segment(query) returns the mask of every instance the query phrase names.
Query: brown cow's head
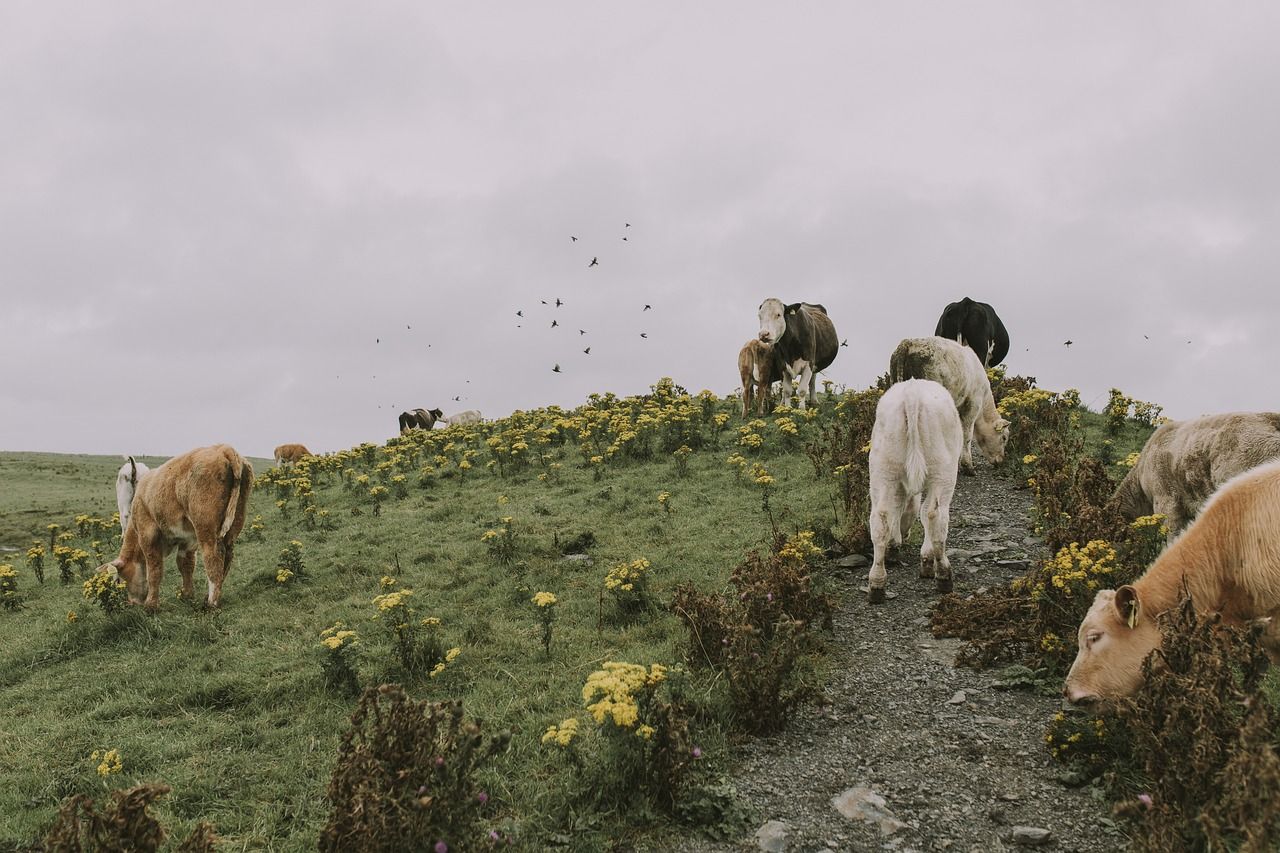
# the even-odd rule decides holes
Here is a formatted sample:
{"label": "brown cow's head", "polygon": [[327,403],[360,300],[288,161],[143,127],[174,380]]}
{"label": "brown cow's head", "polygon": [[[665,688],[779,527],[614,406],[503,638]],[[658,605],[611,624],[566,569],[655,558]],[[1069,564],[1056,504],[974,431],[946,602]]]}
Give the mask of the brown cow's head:
{"label": "brown cow's head", "polygon": [[1078,653],[1064,683],[1064,696],[1074,704],[1086,704],[1100,700],[1125,697],[1136,691],[1142,680],[1141,668],[1145,658],[1161,645],[1161,634],[1152,614],[1146,613],[1136,588],[1125,585],[1116,590],[1103,590],[1098,592],[1078,631]]}
{"label": "brown cow's head", "polygon": [[119,557],[98,567],[95,571],[113,574],[125,582],[130,603],[139,604],[145,599],[147,592],[147,585],[144,561],[140,557],[132,561]]}

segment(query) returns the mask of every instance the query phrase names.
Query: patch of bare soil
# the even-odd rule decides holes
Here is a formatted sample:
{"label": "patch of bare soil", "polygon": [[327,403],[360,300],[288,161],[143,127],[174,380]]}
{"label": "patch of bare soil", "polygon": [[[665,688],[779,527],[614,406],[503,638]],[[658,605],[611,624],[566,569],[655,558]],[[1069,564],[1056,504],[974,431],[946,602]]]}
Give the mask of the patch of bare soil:
{"label": "patch of bare soil", "polygon": [[[928,631],[929,611],[937,597],[933,581],[917,578],[917,545],[903,548],[904,563],[889,566],[887,603],[867,604],[865,568],[830,568],[841,601],[828,653],[832,668],[822,703],[802,709],[780,736],[748,742],[736,757],[732,783],[755,816],[750,831],[730,844],[687,837],[674,846],[696,853],[753,850],[822,851],[994,851],[1038,846],[1059,851],[1116,851],[1128,842],[1093,789],[1065,786],[1063,768],[1051,759],[1042,740],[1048,721],[1060,708],[1060,698],[1040,691],[999,689],[997,673],[953,667],[957,641],[935,640]],[[977,477],[960,477],[953,503],[948,546],[959,594],[1012,579],[1045,555],[1042,544],[1026,532],[1031,495],[980,465]],[[841,803],[854,817],[845,817],[832,801],[859,787]]]}

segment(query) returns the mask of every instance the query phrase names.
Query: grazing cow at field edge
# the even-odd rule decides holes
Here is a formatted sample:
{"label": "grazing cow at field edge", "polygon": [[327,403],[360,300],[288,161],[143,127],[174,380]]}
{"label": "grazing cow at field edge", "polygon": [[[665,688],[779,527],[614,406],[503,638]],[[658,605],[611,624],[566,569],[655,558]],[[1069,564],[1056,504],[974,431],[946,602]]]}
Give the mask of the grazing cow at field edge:
{"label": "grazing cow at field edge", "polygon": [[1186,421],[1170,422],[1159,427],[1147,440],[1134,467],[1127,474],[1112,497],[1113,506],[1125,517],[1132,519],[1153,513],[1164,514],[1170,542],[1193,519],[1203,503],[1221,485],[1242,472],[1258,465],[1280,458],[1280,412],[1218,414]]}
{"label": "grazing cow at field edge", "polygon": [[201,552],[208,583],[207,604],[213,608],[219,604],[221,588],[232,562],[234,543],[243,525],[254,473],[249,463],[227,444],[196,449],[174,458],[139,480],[119,558],[98,568],[100,572],[115,569],[128,586],[130,600],[136,603],[143,598],[148,611],[157,609],[165,558],[176,547],[178,551],[178,567],[182,577],[182,595],[190,598],[197,545]]}
{"label": "grazing cow at field edge", "polygon": [[126,461],[118,471],[116,486],[119,518],[123,535],[127,527],[131,505],[139,479],[151,470],[144,463],[136,462],[132,456],[128,456]]}
{"label": "grazing cow at field edge", "polygon": [[988,304],[965,297],[961,301],[949,304],[944,310],[937,324],[934,335],[954,340],[973,349],[983,367],[993,367],[999,365],[1007,354],[1009,347],[1009,338],[1004,326],[992,307]]}
{"label": "grazing cow at field edge", "polygon": [[912,378],[933,380],[947,388],[954,400],[964,431],[965,441],[961,459],[961,470],[971,476],[974,472],[971,447],[974,436],[991,464],[998,464],[1003,460],[1008,439],[1008,422],[1001,417],[996,408],[989,380],[984,369],[971,349],[948,339],[936,337],[904,339],[891,355],[890,378],[894,383]]}
{"label": "grazing cow at field edge", "polygon": [[738,367],[743,390],[743,400],[742,417],[747,418],[754,402],[758,415],[766,415],[770,402],[772,383],[782,378],[781,368],[774,354],[774,347],[754,338],[745,343],[738,356]]}
{"label": "grazing cow at field edge", "polygon": [[313,455],[304,445],[298,444],[283,444],[274,449],[274,458],[277,466],[287,463],[294,464],[301,460],[303,457]]}
{"label": "grazing cow at field edge", "polygon": [[1280,648],[1280,533],[1280,463],[1272,462],[1246,472],[1229,481],[1210,497],[1198,517],[1157,559],[1139,580],[1115,590],[1100,590],[1078,631],[1078,653],[1064,683],[1064,694],[1071,703],[1079,704],[1131,695],[1141,683],[1141,663],[1161,643],[1162,637],[1155,617],[1177,606],[1185,589],[1199,613],[1218,612],[1226,623],[1239,625],[1256,619],[1270,619],[1263,641],[1274,661]]}
{"label": "grazing cow at field edge", "polygon": [[461,425],[479,423],[483,420],[481,413],[477,410],[467,410],[445,417],[438,417],[439,420],[450,425]]}
{"label": "grazing cow at field edge", "polygon": [[442,410],[417,408],[410,411],[402,412],[399,417],[400,433],[403,435],[413,428],[432,429],[437,419],[443,416]]}
{"label": "grazing cow at field edge", "polygon": [[869,524],[875,557],[869,572],[869,602],[875,604],[884,602],[886,581],[885,560],[888,545],[904,542],[915,518],[920,517],[925,532],[921,550],[920,577],[935,577],[938,592],[951,592],[953,585],[951,567],[946,552],[950,505],[954,491],[963,436],[959,415],[949,392],[935,381],[912,379],[893,385],[878,402],[872,434],[869,461],[871,510]]}
{"label": "grazing cow at field edge", "polygon": [[759,340],[773,345],[776,359],[781,368],[782,396],[786,404],[790,403],[793,379],[799,377],[801,410],[806,407],[805,386],[807,386],[807,403],[816,404],[816,387],[817,373],[831,364],[838,353],[839,343],[834,326],[821,304],[797,303],[786,305],[776,298],[769,298],[762,303],[757,314],[760,323]]}

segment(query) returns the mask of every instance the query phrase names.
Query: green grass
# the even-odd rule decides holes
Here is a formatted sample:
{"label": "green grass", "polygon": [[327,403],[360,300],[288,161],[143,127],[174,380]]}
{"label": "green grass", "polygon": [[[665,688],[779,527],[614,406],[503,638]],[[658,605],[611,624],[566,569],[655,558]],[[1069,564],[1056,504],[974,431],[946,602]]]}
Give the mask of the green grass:
{"label": "green grass", "polygon": [[[724,463],[736,438],[735,419],[720,449],[693,453],[687,478],[679,478],[669,457],[610,465],[596,482],[572,443],[551,450],[563,463],[559,483],[539,482],[535,469],[500,478],[478,467],[465,476],[438,477],[372,515],[365,497],[316,480],[316,502],[331,512],[338,529],[309,532],[276,509],[273,487],[255,489],[248,512],[266,520],[264,541],[240,540],[219,612],[208,612],[174,598],[180,582],[172,559],[167,563],[159,614],[149,617],[134,608],[110,618],[80,597],[79,583],[61,586],[49,559],[42,587],[14,554],[26,607],[0,616],[8,640],[0,654],[0,844],[33,839],[49,824],[61,798],[149,781],[173,786],[155,811],[178,838],[205,819],[235,848],[311,850],[327,813],[322,796],[354,702],[327,694],[321,680],[319,632],[340,618],[361,634],[361,682],[402,681],[416,698],[460,698],[488,730],[511,729],[512,748],[490,768],[485,780],[500,815],[530,847],[575,819],[568,816],[573,783],[562,760],[538,742],[547,725],[581,712],[583,681],[606,659],[672,664],[680,660],[683,629],[661,606],[678,582],[719,589],[746,550],[764,543],[769,530],[759,491]],[[76,513],[114,510],[114,458],[5,455],[12,505],[29,507],[17,524],[6,518],[23,546],[53,520],[68,528]],[[462,647],[462,655],[437,679],[401,672],[370,603],[387,573],[413,589],[417,616],[440,616],[446,645]],[[805,454],[766,455],[760,457],[778,480],[771,503],[777,525],[789,531],[832,516],[833,484],[818,481]],[[652,561],[654,611],[622,622],[600,592],[610,565],[642,556]],[[520,547],[515,566],[496,566],[480,538],[504,516],[513,517]],[[308,581],[281,587],[275,581],[276,559],[286,542],[302,540]],[[531,593],[552,591],[560,599],[550,658],[544,657]],[[563,562],[553,544],[589,530],[596,536],[592,566]],[[125,770],[104,782],[89,755],[112,747],[121,751]],[[628,831],[615,815],[579,837],[579,844],[604,846],[606,836]],[[706,729],[707,752],[723,754],[723,732]],[[656,500],[663,490],[671,492],[669,515]]]}
{"label": "green grass", "polygon": [[[421,485],[413,472],[408,497],[388,500],[374,517],[366,488],[346,489],[338,476],[313,475],[317,503],[337,522],[334,531],[305,530],[296,508],[286,517],[276,508],[276,488],[262,479],[248,510],[266,521],[262,542],[241,537],[219,611],[210,612],[174,598],[180,582],[171,557],[156,616],[131,608],[110,618],[80,596],[79,582],[62,587],[50,558],[43,587],[14,553],[25,608],[0,614],[5,640],[0,657],[0,849],[41,835],[64,797],[154,781],[173,787],[155,812],[179,840],[201,819],[212,822],[229,849],[312,850],[328,813],[323,796],[354,701],[328,693],[321,679],[319,632],[340,619],[360,634],[362,684],[400,681],[414,698],[459,698],[488,731],[512,730],[511,747],[484,772],[495,823],[515,833],[522,849],[540,849],[557,836],[571,834],[575,849],[603,849],[644,829],[644,820],[574,799],[582,784],[561,756],[539,743],[546,726],[583,713],[581,692],[586,676],[607,660],[672,664],[682,659],[684,629],[662,606],[679,582],[718,591],[747,550],[765,545],[773,525],[787,532],[833,524],[838,490],[834,477],[818,479],[803,450],[782,451],[772,427],[763,449],[743,452],[774,474],[770,517],[762,509],[761,491],[724,460],[739,448],[736,415],[715,442],[688,457],[688,477],[679,477],[669,453],[655,452],[652,459],[609,461],[598,480],[582,459],[573,430],[541,450],[560,463],[558,481],[540,482],[536,465],[501,478],[486,469],[483,435],[469,445],[481,451],[464,477],[453,464]],[[115,509],[113,457],[0,454],[9,486],[0,502],[0,539],[24,548],[54,521],[68,529],[79,512],[108,516]],[[463,652],[438,678],[401,671],[371,603],[385,574],[412,588],[417,617],[440,616],[445,644]],[[640,557],[651,560],[655,608],[639,617],[620,621],[601,587],[611,565]],[[724,772],[729,734],[710,712],[695,731],[708,771]],[[491,558],[481,536],[510,515],[519,540],[516,563],[503,567]],[[302,541],[307,580],[280,586],[275,579],[279,551],[293,538]],[[550,657],[543,655],[532,593],[550,590],[559,600]],[[563,561],[554,543],[593,532],[592,565]],[[124,772],[102,780],[90,753],[118,748]],[[1116,460],[1141,446],[1147,432],[1127,429],[1114,438]],[[1085,414],[1090,446],[1101,440],[1101,416]],[[835,412],[828,400],[818,421],[801,428],[805,441]],[[669,515],[656,500],[661,490],[671,493]],[[705,696],[715,696],[715,684],[696,684]],[[254,460],[260,476],[271,463]]]}

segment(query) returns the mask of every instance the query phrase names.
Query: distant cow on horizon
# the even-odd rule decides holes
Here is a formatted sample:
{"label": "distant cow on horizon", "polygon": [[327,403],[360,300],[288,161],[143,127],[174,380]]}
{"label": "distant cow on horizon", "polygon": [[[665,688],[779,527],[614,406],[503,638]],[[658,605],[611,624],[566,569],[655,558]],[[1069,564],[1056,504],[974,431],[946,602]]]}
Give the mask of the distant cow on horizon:
{"label": "distant cow on horizon", "polygon": [[960,301],[949,304],[944,310],[937,324],[934,335],[956,341],[973,349],[980,362],[987,368],[999,365],[1007,355],[1009,347],[1009,339],[1006,329],[991,305],[965,297]]}
{"label": "distant cow on horizon", "polygon": [[443,411],[437,408],[428,410],[421,408],[417,408],[410,411],[402,412],[399,417],[399,428],[402,435],[414,428],[419,428],[429,430],[433,428],[436,420],[443,416]]}
{"label": "distant cow on horizon", "polygon": [[816,403],[816,377],[818,372],[828,367],[838,354],[839,341],[833,324],[823,305],[800,302],[787,305],[777,298],[768,298],[759,306],[758,315],[760,327],[758,338],[762,343],[773,345],[775,358],[781,369],[782,395],[784,404],[790,405],[793,380],[798,379],[800,410]]}

